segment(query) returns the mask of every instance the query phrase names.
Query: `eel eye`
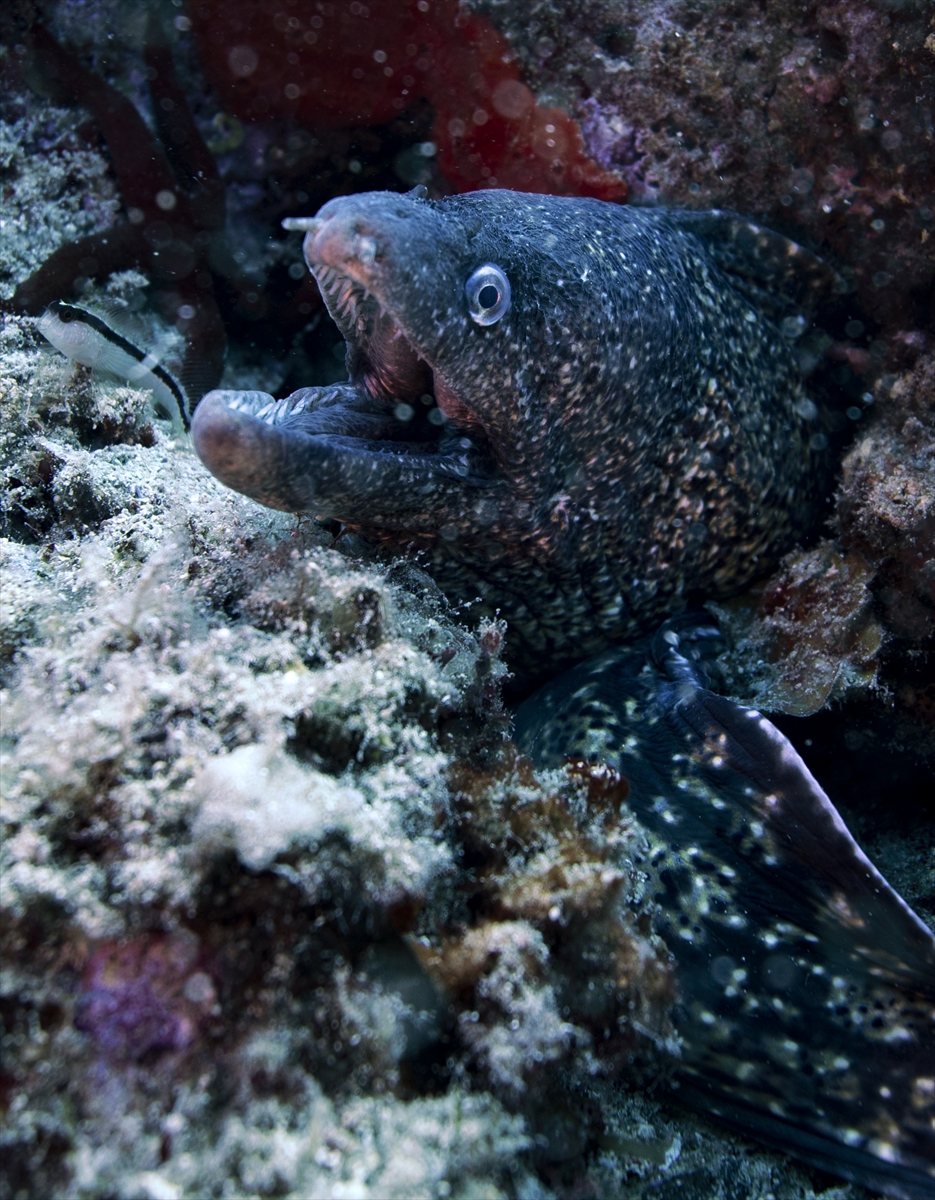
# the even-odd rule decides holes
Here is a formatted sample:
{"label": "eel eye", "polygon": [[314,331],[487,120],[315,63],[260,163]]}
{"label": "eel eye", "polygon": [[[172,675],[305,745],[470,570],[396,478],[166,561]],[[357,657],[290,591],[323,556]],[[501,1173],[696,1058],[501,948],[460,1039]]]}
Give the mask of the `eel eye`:
{"label": "eel eye", "polygon": [[469,313],[473,321],[482,326],[489,326],[500,320],[510,307],[511,301],[511,289],[509,280],[500,267],[489,263],[481,266],[472,273],[465,284]]}

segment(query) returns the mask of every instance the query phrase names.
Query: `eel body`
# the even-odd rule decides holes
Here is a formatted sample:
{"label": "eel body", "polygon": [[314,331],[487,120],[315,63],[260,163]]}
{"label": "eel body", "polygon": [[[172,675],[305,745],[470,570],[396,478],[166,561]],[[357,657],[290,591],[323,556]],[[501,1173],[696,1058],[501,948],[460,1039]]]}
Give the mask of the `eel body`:
{"label": "eel body", "polygon": [[[727,595],[764,571],[806,525],[826,481],[823,442],[784,330],[833,279],[825,266],[789,241],[731,214],[619,207],[594,201],[489,191],[429,202],[421,195],[364,194],[336,199],[306,222],[305,256],[347,344],[348,382],[276,399],[261,392],[211,392],[195,411],[191,428],[197,453],[220,480],[267,505],[333,519],[390,550],[415,549],[448,595],[465,601],[481,596],[507,618],[514,659],[527,678],[552,674],[684,607],[693,594]],[[703,628],[674,622],[652,644],[611,651],[556,680],[518,710],[517,741],[539,765],[557,765],[572,757],[609,762],[629,781],[631,812],[655,847],[646,874],[659,882],[654,921],[676,964],[679,1095],[753,1134],[824,1168],[903,1200],[921,1200],[933,1187],[935,939],[867,860],[790,744],[764,717],[714,694],[693,656],[716,641]]]}
{"label": "eel body", "polygon": [[766,570],[811,518],[827,458],[785,329],[831,279],[829,269],[795,244],[730,213],[640,209],[595,201],[491,190],[430,201],[415,194],[370,193],[332,199],[315,218],[290,222],[306,231],[305,258],[347,343],[348,383],[301,390],[280,401],[262,393],[212,391],[193,417],[194,445],[208,467],[224,482],[269,506],[333,519],[389,550],[417,550],[445,592],[459,601],[482,599],[508,619],[514,668],[553,672],[678,610],[691,594],[726,595]]}
{"label": "eel body", "polygon": [[719,646],[717,631],[684,619],[668,623],[652,642],[610,652],[557,678],[520,707],[516,721],[516,742],[540,766],[559,766],[571,755],[610,764],[630,783],[626,806],[654,846],[643,868],[656,887],[654,925],[672,954],[678,998],[672,1017],[678,1035],[674,1069],[681,1099],[776,1147],[840,1176],[901,1200],[929,1200],[935,1192],[935,937],[870,863],[791,744],[764,716],[718,695],[708,687],[702,660]]}

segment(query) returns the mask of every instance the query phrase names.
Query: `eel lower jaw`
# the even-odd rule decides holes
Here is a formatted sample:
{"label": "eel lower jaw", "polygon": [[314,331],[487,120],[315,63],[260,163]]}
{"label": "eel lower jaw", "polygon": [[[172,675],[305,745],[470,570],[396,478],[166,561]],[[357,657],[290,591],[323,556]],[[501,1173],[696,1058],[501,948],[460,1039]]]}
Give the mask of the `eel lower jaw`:
{"label": "eel lower jaw", "polygon": [[432,534],[480,496],[499,486],[484,452],[469,439],[449,436],[424,422],[436,440],[416,440],[392,410],[352,383],[330,387],[304,389],[279,402],[265,393],[226,391],[208,392],[195,411],[191,428],[194,448],[205,465],[222,483],[268,507],[291,512],[308,512],[352,525],[367,525]]}
{"label": "eel lower jaw", "polygon": [[281,432],[256,415],[256,407],[237,402],[250,393],[213,391],[204,396],[192,419],[191,434],[196,452],[208,470],[226,486],[269,507],[289,511],[301,511],[308,496],[295,493],[283,471],[286,455]]}
{"label": "eel lower jaw", "polygon": [[463,491],[490,487],[488,443],[478,422],[411,344],[393,314],[379,301],[367,262],[371,239],[326,221],[307,234],[305,252],[327,306],[347,344],[348,384],[302,390],[279,402],[262,393],[214,391],[203,398],[193,417],[192,434],[196,451],[209,470],[226,485],[270,507],[291,511],[308,511],[352,524],[373,522],[411,528],[413,520],[429,532],[462,511]]}

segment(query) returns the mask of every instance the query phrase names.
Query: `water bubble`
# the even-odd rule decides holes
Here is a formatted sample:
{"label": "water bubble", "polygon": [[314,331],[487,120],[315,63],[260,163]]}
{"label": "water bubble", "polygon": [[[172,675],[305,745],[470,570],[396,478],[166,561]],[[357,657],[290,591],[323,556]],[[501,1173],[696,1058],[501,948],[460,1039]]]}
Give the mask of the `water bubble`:
{"label": "water bubble", "polygon": [[862,410],[855,406],[851,406],[846,409],[846,415],[850,420],[856,421],[860,419],[862,415]]}
{"label": "water bubble", "polygon": [[828,445],[828,438],[822,433],[817,433],[812,435],[809,441],[809,445],[812,450],[818,451],[826,449]]}
{"label": "water bubble", "polygon": [[780,330],[783,336],[789,340],[795,340],[800,337],[806,328],[807,322],[803,316],[801,314],[793,316],[789,316],[783,319],[780,325]]}
{"label": "water bubble", "polygon": [[228,67],[235,76],[242,78],[248,77],[255,72],[259,64],[259,57],[255,49],[248,45],[242,45],[231,48],[227,58]]}
{"label": "water bubble", "polygon": [[805,420],[813,420],[818,416],[818,411],[817,407],[813,401],[807,398],[802,398],[795,406],[795,411]]}
{"label": "water bubble", "polygon": [[769,956],[765,961],[763,968],[764,981],[770,987],[781,990],[789,987],[795,980],[798,973],[796,965],[792,959],[785,955],[778,954]]}
{"label": "water bubble", "polygon": [[892,282],[892,277],[887,271],[879,271],[874,274],[872,278],[873,284],[877,287],[884,287],[888,285]]}
{"label": "water bubble", "polygon": [[534,109],[536,103],[535,96],[529,88],[517,80],[506,79],[497,84],[491,98],[493,107],[498,114],[510,120],[519,120]]}
{"label": "water bubble", "polygon": [[879,232],[883,231],[885,228],[885,221],[880,218],[876,218],[871,223],[871,227],[874,231]]}
{"label": "water bubble", "polygon": [[851,339],[859,338],[864,333],[865,327],[861,320],[853,319],[846,323],[845,328],[846,336]]}

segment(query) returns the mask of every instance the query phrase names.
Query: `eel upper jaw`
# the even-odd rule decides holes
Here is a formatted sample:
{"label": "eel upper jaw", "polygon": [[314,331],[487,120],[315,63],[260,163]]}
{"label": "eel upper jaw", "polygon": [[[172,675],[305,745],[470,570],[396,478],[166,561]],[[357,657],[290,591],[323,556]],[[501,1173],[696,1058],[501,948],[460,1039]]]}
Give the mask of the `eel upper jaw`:
{"label": "eel upper jaw", "polygon": [[436,397],[434,372],[430,364],[411,343],[390,307],[381,296],[380,278],[386,250],[376,232],[336,216],[324,220],[306,236],[303,249],[309,268],[315,276],[329,312],[346,340],[348,348],[347,365],[351,379],[377,400],[417,403],[424,395]]}
{"label": "eel upper jaw", "polygon": [[[422,396],[437,398],[446,417],[460,402],[440,379],[437,386],[432,366],[413,346],[388,305],[380,301],[378,239],[353,228],[350,221],[333,218],[315,222],[305,238],[305,257],[319,284],[327,306],[347,342],[350,384],[331,389],[347,395],[320,408],[303,393],[330,389],[305,389],[278,405],[262,393],[212,392],[203,398],[192,420],[193,442],[202,461],[222,482],[268,506],[288,511],[310,511],[355,525],[371,523],[430,532],[454,516],[461,517],[476,495],[498,495],[503,502],[504,483],[490,468],[485,437],[465,439],[449,427],[428,422]],[[404,423],[395,413],[402,401],[419,416]]]}

